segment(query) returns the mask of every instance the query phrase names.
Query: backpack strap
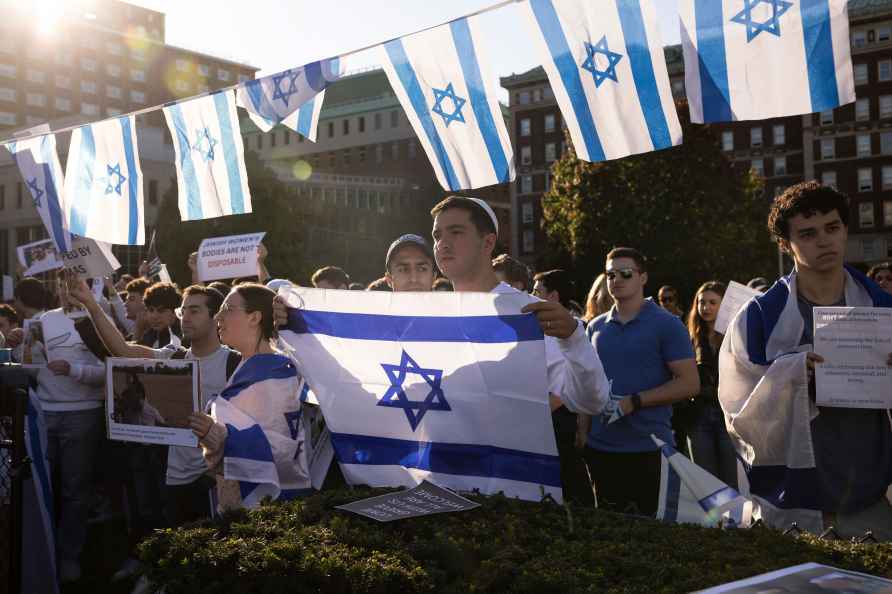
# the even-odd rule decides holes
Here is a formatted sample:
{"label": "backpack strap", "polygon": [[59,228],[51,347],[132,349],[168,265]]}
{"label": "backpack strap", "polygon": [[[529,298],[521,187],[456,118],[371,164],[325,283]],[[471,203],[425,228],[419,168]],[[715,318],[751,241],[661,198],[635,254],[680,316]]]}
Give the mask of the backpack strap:
{"label": "backpack strap", "polygon": [[242,358],[240,352],[232,350],[228,353],[226,364],[226,377],[228,381],[231,377],[240,363]]}

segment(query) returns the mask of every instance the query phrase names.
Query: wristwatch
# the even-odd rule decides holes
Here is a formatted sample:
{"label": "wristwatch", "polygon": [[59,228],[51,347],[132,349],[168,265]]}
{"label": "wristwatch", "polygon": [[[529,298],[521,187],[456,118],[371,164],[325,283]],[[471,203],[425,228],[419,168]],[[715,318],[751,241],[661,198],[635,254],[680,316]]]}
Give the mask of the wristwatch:
{"label": "wristwatch", "polygon": [[639,393],[635,393],[630,396],[633,408],[633,412],[637,412],[642,408],[642,404],[641,397]]}

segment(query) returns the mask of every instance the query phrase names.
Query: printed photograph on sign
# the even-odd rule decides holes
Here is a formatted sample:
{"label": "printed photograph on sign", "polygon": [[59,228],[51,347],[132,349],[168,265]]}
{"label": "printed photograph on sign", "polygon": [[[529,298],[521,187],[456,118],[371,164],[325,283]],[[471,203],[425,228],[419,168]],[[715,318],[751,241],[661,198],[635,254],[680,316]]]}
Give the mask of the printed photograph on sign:
{"label": "printed photograph on sign", "polygon": [[25,269],[24,274],[28,276],[61,268],[62,264],[58,257],[57,249],[54,242],[50,239],[43,240],[23,245],[17,248],[19,261]]}

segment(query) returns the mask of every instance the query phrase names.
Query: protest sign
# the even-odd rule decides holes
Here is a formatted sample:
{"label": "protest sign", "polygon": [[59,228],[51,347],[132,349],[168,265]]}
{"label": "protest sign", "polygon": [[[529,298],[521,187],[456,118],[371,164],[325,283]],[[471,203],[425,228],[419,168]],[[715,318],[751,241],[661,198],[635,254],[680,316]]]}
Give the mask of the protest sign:
{"label": "protest sign", "polygon": [[892,592],[892,581],[867,574],[840,569],[816,563],[806,563],[699,591],[694,594],[755,594],[773,592],[793,592],[805,594],[817,594],[831,592]]}
{"label": "protest sign", "polygon": [[2,301],[12,301],[14,298],[14,282],[12,276],[8,275],[2,275]]}
{"label": "protest sign", "polygon": [[24,275],[29,276],[61,268],[63,264],[58,257],[56,244],[53,240],[49,239],[42,240],[22,245],[17,247],[17,254],[20,264],[25,268]]}
{"label": "protest sign", "polygon": [[308,446],[308,455],[311,483],[315,489],[321,490],[325,479],[334,457],[334,451],[331,441],[331,436],[318,403],[312,404],[305,400],[302,405],[304,427]]}
{"label": "protest sign", "polygon": [[730,281],[721,302],[720,308],[716,316],[715,325],[715,331],[721,334],[725,334],[728,326],[733,319],[744,305],[746,305],[753,297],[763,294],[759,291],[748,287],[734,281]]}
{"label": "protest sign", "polygon": [[824,362],[815,366],[816,403],[823,406],[878,409],[892,408],[892,372],[887,364],[887,359],[892,350],[892,309],[865,307],[814,307],[814,351],[824,358]]}
{"label": "protest sign", "polygon": [[396,520],[443,513],[464,511],[476,508],[478,504],[425,480],[413,488],[399,492],[365,499],[336,507],[336,508],[362,515],[380,522],[388,522]]}
{"label": "protest sign", "polygon": [[107,389],[108,433],[109,439],[134,442],[198,447],[197,439],[189,427],[188,418],[195,411],[200,410],[198,382],[199,378],[195,361],[116,358],[108,358],[107,363]]}
{"label": "protest sign", "polygon": [[62,262],[67,272],[79,278],[102,277],[110,276],[116,270],[120,268],[120,264],[112,252],[110,244],[83,237],[72,236],[72,250],[61,254]]}
{"label": "protest sign", "polygon": [[207,281],[258,275],[257,249],[265,234],[263,232],[250,234],[203,239],[199,249],[197,262],[199,281]]}

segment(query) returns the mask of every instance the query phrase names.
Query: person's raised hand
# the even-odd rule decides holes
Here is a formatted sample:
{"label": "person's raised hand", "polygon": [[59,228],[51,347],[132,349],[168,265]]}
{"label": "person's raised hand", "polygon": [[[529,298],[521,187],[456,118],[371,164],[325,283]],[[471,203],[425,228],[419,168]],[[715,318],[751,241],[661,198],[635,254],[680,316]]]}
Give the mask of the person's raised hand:
{"label": "person's raised hand", "polygon": [[267,258],[268,254],[268,250],[263,243],[259,243],[257,248],[258,258],[258,262],[263,262]]}
{"label": "person's raised hand", "polygon": [[283,327],[287,325],[288,317],[287,307],[284,298],[279,295],[276,295],[273,302],[273,314],[274,322],[276,327]]}
{"label": "person's raised hand", "polygon": [[11,330],[6,336],[6,346],[9,348],[16,348],[23,342],[24,338],[24,330],[20,327]]}
{"label": "person's raised hand", "polygon": [[189,268],[193,272],[197,270],[197,266],[198,252],[192,252],[189,256],[187,260],[187,264]]}
{"label": "person's raised hand", "polygon": [[208,434],[214,423],[213,418],[202,412],[195,412],[189,416],[189,425],[193,432],[199,440],[204,439]]}
{"label": "person's raised hand", "polygon": [[544,333],[547,335],[562,339],[568,338],[575,332],[580,323],[559,303],[550,301],[539,301],[527,305],[520,311],[523,313],[534,313],[537,318]]}
{"label": "person's raised hand", "polygon": [[86,306],[92,302],[95,302],[95,298],[91,290],[84,279],[70,278],[67,283],[68,289],[68,296],[80,303]]}

